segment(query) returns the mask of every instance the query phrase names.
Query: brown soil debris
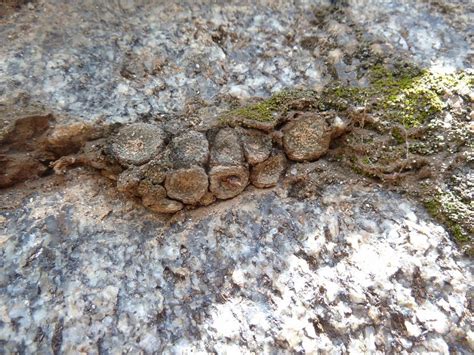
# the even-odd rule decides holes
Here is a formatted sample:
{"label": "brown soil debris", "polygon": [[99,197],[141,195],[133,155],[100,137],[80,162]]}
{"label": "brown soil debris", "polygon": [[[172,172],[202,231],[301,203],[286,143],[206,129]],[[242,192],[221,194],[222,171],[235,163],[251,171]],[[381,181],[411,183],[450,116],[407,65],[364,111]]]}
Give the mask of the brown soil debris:
{"label": "brown soil debris", "polygon": [[0,188],[3,188],[11,186],[18,182],[26,181],[26,180],[38,177],[44,174],[48,168],[43,164],[32,157],[24,154],[14,154],[4,155],[0,154],[0,164],[1,168],[0,175]]}

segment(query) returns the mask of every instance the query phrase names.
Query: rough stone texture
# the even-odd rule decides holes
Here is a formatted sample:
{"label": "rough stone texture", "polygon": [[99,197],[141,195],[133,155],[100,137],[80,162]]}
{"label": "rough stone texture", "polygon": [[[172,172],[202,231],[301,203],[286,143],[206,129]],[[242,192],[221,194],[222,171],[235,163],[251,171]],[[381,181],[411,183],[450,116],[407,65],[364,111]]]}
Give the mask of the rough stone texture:
{"label": "rough stone texture", "polygon": [[[66,3],[60,0],[34,1],[0,24],[0,35],[4,41],[0,49],[1,95],[16,95],[20,90],[61,113],[68,113],[88,121],[103,117],[112,122],[131,122],[156,115],[177,112],[199,100],[213,105],[226,96],[241,98],[268,95],[284,88],[297,86],[320,87],[331,80],[334,74],[342,81],[363,82],[354,69],[359,59],[370,51],[382,51],[392,49],[403,52],[419,64],[451,68],[463,68],[472,64],[472,37],[464,35],[470,28],[472,5],[467,0],[445,1],[409,1],[393,0],[371,1],[343,1],[335,11],[327,5],[337,2],[304,0],[296,4],[270,0],[249,4],[235,2],[181,1],[173,4],[146,0],[130,2],[118,1],[102,3],[86,0]],[[360,40],[368,42],[364,52],[357,53]],[[345,53],[352,57],[351,61],[344,60]]]}
{"label": "rough stone texture", "polygon": [[228,117],[229,122],[232,126],[241,127],[245,127],[250,129],[254,129],[265,132],[271,132],[275,130],[279,125],[285,121],[285,115],[281,114],[277,114],[273,119],[267,121],[263,120],[254,119],[243,117],[237,115]]}
{"label": "rough stone texture", "polygon": [[148,208],[152,211],[159,213],[168,214],[173,214],[183,209],[185,207],[181,202],[165,198],[158,199],[153,196],[143,196],[142,201],[143,205]]}
{"label": "rough stone texture", "polygon": [[[208,205],[214,201],[216,197],[223,199],[231,198],[244,191],[249,179],[248,165],[253,163],[251,180],[254,186],[261,188],[274,187],[286,168],[287,162],[281,146],[296,147],[305,153],[304,149],[308,148],[309,153],[314,155],[315,147],[319,150],[318,139],[324,145],[329,146],[328,139],[336,138],[346,130],[348,124],[331,112],[318,114],[299,112],[293,112],[291,116],[300,124],[307,118],[316,119],[321,122],[332,122],[324,127],[324,134],[319,136],[310,130],[309,138],[301,139],[301,134],[294,134],[289,124],[283,128],[283,133],[279,131],[265,133],[255,130],[244,129],[240,127],[212,128],[205,133],[190,131],[179,134],[167,145],[160,146],[160,152],[155,153],[155,147],[151,144],[151,161],[138,166],[130,165],[123,171],[118,162],[117,149],[104,152],[100,143],[108,138],[99,138],[95,155],[91,148],[96,140],[87,142],[82,150],[75,154],[63,156],[52,164],[56,172],[64,174],[67,167],[80,165],[89,166],[100,170],[113,180],[117,180],[117,189],[131,196],[147,196],[146,205],[150,207],[154,194],[140,192],[141,186],[160,186],[164,181],[168,197],[192,205]],[[91,136],[94,131],[110,132],[110,127],[101,127],[97,129],[79,124],[74,124],[69,128],[65,126],[53,127],[52,132],[41,142],[41,146],[47,151],[67,145],[65,140],[71,139],[71,147],[64,149],[66,155],[71,149],[78,150],[77,145]],[[133,123],[128,131],[126,126],[121,127],[121,132],[127,132],[128,137],[133,137],[139,131]],[[210,167],[211,193],[217,195],[212,198],[207,189],[209,184],[206,169]],[[299,161],[298,152],[291,155],[291,151],[287,149],[287,154]],[[157,127],[148,123],[145,128],[151,132]],[[208,135],[213,145],[209,154]],[[112,135],[111,141],[116,142],[119,135]],[[143,157],[148,155],[144,152],[139,152]],[[17,174],[21,178],[25,178],[22,174]],[[301,130],[301,125],[295,127]],[[269,158],[272,151],[274,156]],[[133,149],[131,154],[137,153]],[[165,197],[160,195],[157,199]],[[127,149],[126,143],[123,149]],[[105,153],[106,159],[102,157]]]}
{"label": "rough stone texture", "polygon": [[140,168],[143,172],[143,178],[147,180],[151,183],[156,185],[164,182],[167,173],[170,169],[169,163],[167,159],[162,159],[158,158],[152,160]]}
{"label": "rough stone texture", "polygon": [[159,199],[166,197],[166,190],[160,185],[156,185],[145,179],[140,181],[137,187],[137,192],[141,197],[149,196],[150,198]]}
{"label": "rough stone texture", "polygon": [[[73,169],[64,176],[51,176],[0,191],[0,347],[4,353],[212,353],[473,353],[474,336],[472,329],[472,262],[461,255],[443,228],[431,219],[422,208],[401,195],[383,191],[378,183],[344,174],[334,174],[336,169],[326,158],[310,164],[295,164],[286,174],[296,182],[287,189],[267,191],[250,189],[236,198],[194,211],[183,211],[172,217],[158,215],[118,193],[115,184],[86,169]],[[411,1],[391,0],[373,1],[223,2],[195,1],[163,2],[149,1],[80,1],[38,0],[0,20],[0,100],[26,93],[33,102],[40,102],[69,125],[73,117],[83,122],[158,122],[168,126],[173,135],[213,121],[236,100],[268,95],[287,87],[319,88],[334,79],[353,85],[365,85],[368,77],[359,64],[389,51],[417,64],[443,71],[472,67],[472,0]],[[98,169],[113,170],[105,155],[86,158]],[[151,207],[179,210],[183,205],[179,201],[151,201]],[[316,164],[322,170],[311,173]]]}
{"label": "rough stone texture", "polygon": [[242,192],[248,184],[249,176],[249,172],[247,167],[240,165],[242,166],[219,166],[213,167],[209,172],[210,190],[218,199],[228,199],[236,196]]}
{"label": "rough stone texture", "polygon": [[[142,207],[114,197],[114,189],[107,181],[73,171],[65,184],[42,193],[18,207],[1,213],[1,287],[2,347],[8,354],[26,346],[29,352],[75,351],[96,352],[98,348],[116,351],[184,353],[189,352],[345,352],[417,353],[426,352],[446,353],[450,348],[469,354],[468,336],[471,326],[469,291],[473,281],[468,261],[462,258],[442,228],[430,221],[425,212],[402,197],[353,180],[321,188],[320,197],[303,200],[286,197],[274,191],[243,195],[237,203],[216,205],[203,213],[199,209],[168,224]],[[51,215],[52,205],[64,207]]]}
{"label": "rough stone texture", "polygon": [[319,115],[310,113],[311,114],[305,114],[288,123],[283,129],[283,145],[286,153],[289,159],[297,161],[309,161],[316,160],[327,152],[329,148],[332,133],[325,119]]}
{"label": "rough stone texture", "polygon": [[[106,138],[90,141],[85,144],[81,151],[81,153],[78,157],[78,163],[82,165],[90,166],[100,171],[105,176],[113,180],[116,180],[118,175],[123,171],[123,168],[117,164],[116,160],[110,156],[109,143]],[[54,163],[54,168],[56,171],[58,163],[60,164],[64,157],[67,161],[69,157],[65,156]]]}
{"label": "rough stone texture", "polygon": [[252,184],[256,187],[261,188],[266,188],[276,186],[284,172],[286,168],[287,164],[287,160],[284,154],[280,153],[252,167],[250,176],[250,180]]}
{"label": "rough stone texture", "polygon": [[165,135],[162,129],[161,129],[156,125],[141,123],[136,123],[122,127],[117,134],[113,137],[110,145],[112,153],[117,160],[122,164],[126,166],[131,165],[140,165],[146,163],[159,154],[164,144]]}
{"label": "rough stone texture", "polygon": [[0,20],[2,17],[6,17],[15,11],[19,9],[24,5],[31,1],[32,0],[3,0],[0,4]]}
{"label": "rough stone texture", "polygon": [[206,206],[210,205],[216,201],[216,197],[212,193],[208,191],[209,192],[206,192],[200,200],[199,202],[202,206]]}
{"label": "rough stone texture", "polygon": [[272,139],[270,135],[264,133],[257,130],[242,130],[238,132],[241,136],[242,144],[246,161],[251,165],[256,165],[254,164],[260,163],[267,159],[270,155],[272,148]]}
{"label": "rough stone texture", "polygon": [[209,171],[210,190],[218,199],[228,199],[236,196],[242,192],[248,184],[249,174],[248,168],[245,163],[243,149],[236,129],[230,128],[224,128],[217,131],[211,141],[210,164],[211,169]]}
{"label": "rough stone texture", "polygon": [[145,205],[155,211],[162,213],[174,213],[183,208],[183,204],[179,202],[174,203],[170,200],[163,201],[164,196],[157,196],[154,202],[154,194],[145,194],[140,191],[140,184],[155,186],[165,183],[166,190],[161,186],[162,191],[166,191],[169,197],[188,204],[197,204],[208,191],[208,177],[202,166],[206,166],[209,156],[209,145],[205,135],[194,130],[175,136],[165,150],[159,154],[153,154],[151,161],[138,167],[132,166],[120,174],[117,183],[117,188],[121,191],[134,195],[142,196]]}
{"label": "rough stone texture", "polygon": [[99,133],[97,132],[99,129],[90,125],[82,123],[74,123],[76,124],[64,125],[57,125],[40,143],[44,150],[52,153],[57,157],[77,152],[84,144],[84,142],[92,138],[96,138]]}
{"label": "rough stone texture", "polygon": [[175,199],[187,204],[195,204],[202,198],[207,191],[209,183],[207,174],[203,168],[196,166],[193,167],[180,169],[170,172],[167,176],[165,182],[165,186],[167,194],[170,198]]}
{"label": "rough stone texture", "polygon": [[13,100],[0,105],[0,188],[12,186],[17,183],[25,181],[43,175],[48,169],[47,165],[43,162],[47,159],[51,158],[51,154],[45,153],[40,154],[38,147],[48,130],[50,124],[53,120],[53,116],[50,113],[39,107],[25,107],[17,100]]}
{"label": "rough stone texture", "polygon": [[349,132],[349,124],[350,122],[346,119],[344,119],[337,115],[333,115],[333,117],[331,117],[331,129],[332,133],[331,136],[333,139],[339,137],[345,133]]}
{"label": "rough stone texture", "polygon": [[144,178],[143,172],[138,169],[128,169],[120,174],[117,181],[117,187],[119,191],[124,192],[130,195],[135,196],[140,198],[144,206],[152,211],[160,213],[175,213],[182,209],[184,206],[181,202],[168,199],[167,196],[167,192],[163,186],[155,184],[149,179]]}
{"label": "rough stone texture", "polygon": [[117,189],[121,192],[127,193],[133,195],[139,195],[138,189],[140,182],[143,178],[144,172],[140,169],[127,169],[120,174],[117,179]]}
{"label": "rough stone texture", "polygon": [[160,185],[156,185],[152,184],[149,180],[142,180],[139,185],[137,189],[138,193],[142,198],[142,202],[144,206],[155,212],[162,213],[175,213],[183,208],[184,206],[181,202],[172,200],[166,198],[167,192],[164,187]]}
{"label": "rough stone texture", "polygon": [[16,154],[2,155],[0,152],[0,188],[8,187],[13,185],[16,183],[31,179],[40,176],[47,171],[47,167],[35,159],[24,155],[25,154]]}
{"label": "rough stone texture", "polygon": [[1,125],[0,132],[0,142],[3,144],[8,145],[10,149],[29,149],[41,135],[49,128],[49,124],[53,119],[52,115],[44,112],[32,110],[31,109],[26,112],[22,110],[19,112],[10,112],[6,107],[4,112],[0,112],[0,120]]}

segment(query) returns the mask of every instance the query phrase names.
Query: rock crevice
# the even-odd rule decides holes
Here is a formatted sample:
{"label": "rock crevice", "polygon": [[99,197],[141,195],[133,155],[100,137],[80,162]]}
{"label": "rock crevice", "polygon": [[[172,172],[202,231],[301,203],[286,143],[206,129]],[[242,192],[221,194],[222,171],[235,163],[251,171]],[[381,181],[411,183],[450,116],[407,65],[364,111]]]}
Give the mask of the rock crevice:
{"label": "rock crevice", "polygon": [[[117,179],[119,189],[141,198],[144,205],[158,212],[173,213],[187,205],[207,205],[217,199],[223,200],[232,198],[242,193],[249,184],[259,188],[267,188],[275,186],[285,171],[289,161],[313,161],[319,158],[329,150],[329,144],[336,131],[340,131],[340,125],[332,125],[328,123],[327,115],[308,113],[292,114],[280,130],[269,132],[239,127],[220,127],[212,128],[205,133],[191,130],[171,138],[168,146],[164,145],[163,131],[156,125],[139,123],[123,126],[109,138],[111,158],[116,160],[123,170]],[[282,136],[283,140],[274,138]]]}
{"label": "rock crevice", "polygon": [[[259,188],[274,187],[284,173],[289,161],[313,161],[324,155],[329,149],[330,140],[341,130],[340,124],[331,124],[327,113],[306,112],[289,115],[279,129],[269,132],[251,128],[220,126],[211,128],[205,132],[190,130],[171,136],[157,123],[134,123],[119,127],[78,124],[54,126],[52,115],[20,117],[9,131],[5,131],[0,142],[1,152],[0,158],[6,167],[0,179],[0,187],[6,187],[44,173],[52,166],[56,172],[62,173],[68,166],[83,165],[99,170],[106,176],[117,181],[117,189],[131,196],[140,198],[145,206],[155,211],[163,213],[174,213],[187,206],[207,205],[218,199],[223,200],[232,198],[242,193],[249,184]],[[30,143],[21,148],[14,136]],[[41,124],[29,124],[39,119]],[[340,123],[343,119],[331,120]]]}

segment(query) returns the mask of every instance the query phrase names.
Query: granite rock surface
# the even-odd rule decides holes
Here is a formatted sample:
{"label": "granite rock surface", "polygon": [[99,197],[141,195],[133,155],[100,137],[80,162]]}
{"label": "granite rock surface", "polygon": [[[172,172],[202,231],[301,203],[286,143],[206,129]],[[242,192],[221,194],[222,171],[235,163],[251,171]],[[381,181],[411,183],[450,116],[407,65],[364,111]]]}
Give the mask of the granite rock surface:
{"label": "granite rock surface", "polygon": [[[228,153],[215,156],[210,145],[209,189],[219,198],[235,198],[217,203],[207,192],[193,193],[191,201],[211,206],[183,210],[182,202],[166,198],[166,172],[170,169],[203,169],[207,151],[200,141],[192,151],[180,150],[182,132],[211,129],[219,115],[241,101],[266,96],[286,88],[319,89],[336,79],[362,88],[368,81],[363,66],[373,57],[392,52],[421,66],[446,70],[467,69],[472,66],[471,1],[264,1],[260,2],[196,1],[79,1],[41,0],[28,2],[0,16],[0,141],[8,139],[9,155],[20,154],[45,163],[30,171],[43,177],[0,190],[0,348],[2,353],[210,353],[472,353],[474,346],[472,290],[472,260],[463,256],[444,228],[430,218],[424,208],[402,194],[387,191],[380,183],[344,169],[328,159],[292,164],[274,189],[243,188],[271,153],[264,139],[236,150],[232,134],[218,138]],[[114,170],[108,158],[109,142],[84,129],[83,123],[159,125],[163,131],[148,138],[173,137],[176,155],[190,157],[177,163],[139,158],[145,169]],[[41,125],[33,136],[12,135],[16,128],[11,104],[33,108],[40,122],[54,118],[56,127],[76,125],[76,134],[66,140],[73,145],[64,147],[61,128],[43,143]],[[89,168],[71,158],[54,167],[79,165],[60,176],[41,170],[46,164],[74,151],[93,135],[94,139],[82,148]],[[457,187],[469,186],[469,166],[456,171]],[[36,146],[47,147],[48,156],[35,157]]]}

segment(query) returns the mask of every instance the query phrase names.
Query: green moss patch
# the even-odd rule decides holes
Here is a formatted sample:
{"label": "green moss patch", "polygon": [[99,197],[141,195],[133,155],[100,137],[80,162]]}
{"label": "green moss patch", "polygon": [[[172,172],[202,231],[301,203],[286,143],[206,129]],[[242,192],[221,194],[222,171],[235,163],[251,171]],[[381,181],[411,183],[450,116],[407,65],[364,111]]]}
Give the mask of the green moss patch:
{"label": "green moss patch", "polygon": [[[379,179],[402,191],[407,192],[424,203],[427,210],[435,219],[444,224],[454,239],[467,255],[474,255],[473,238],[474,232],[474,205],[462,199],[452,187],[460,184],[449,182],[449,175],[439,176],[436,171],[436,165],[448,160],[448,156],[464,150],[472,145],[472,135],[464,122],[449,105],[449,97],[462,97],[464,101],[464,113],[470,98],[469,94],[474,90],[474,75],[472,71],[443,74],[427,69],[420,69],[412,65],[400,64],[388,68],[378,64],[368,70],[367,75],[369,79],[367,87],[351,87],[334,83],[323,91],[320,102],[320,109],[342,111],[355,107],[363,107],[364,114],[379,119],[370,121],[375,122],[353,131],[346,136],[340,159],[345,162],[356,172],[362,175]],[[444,124],[444,112],[451,112],[451,119],[448,129]],[[428,189],[422,189],[419,182],[426,182]],[[366,140],[371,134],[374,138],[374,143]]]}
{"label": "green moss patch", "polygon": [[378,64],[369,69],[368,74],[370,84],[366,87],[345,86],[339,83],[334,83],[325,88],[320,96],[310,90],[288,90],[280,92],[267,99],[229,111],[221,117],[221,122],[228,123],[245,120],[266,123],[270,123],[275,121],[290,109],[299,109],[298,104],[307,105],[303,109],[314,108],[323,111],[332,109],[338,111],[343,111],[356,106],[364,106],[370,112],[378,115],[390,121],[401,123],[407,128],[417,127],[427,122],[445,109],[446,105],[442,98],[447,92],[472,90],[474,86],[474,74],[463,72],[448,74],[442,74],[426,69],[420,69],[412,65],[402,63],[394,66],[390,69]]}
{"label": "green moss patch", "polygon": [[287,90],[278,93],[269,98],[256,103],[254,103],[229,111],[221,117],[221,122],[228,123],[238,122],[244,120],[266,123],[271,123],[276,121],[290,109],[294,108],[295,109],[299,108],[306,109],[315,108],[317,103],[317,95],[315,91],[307,90]]}
{"label": "green moss patch", "polygon": [[[468,107],[474,88],[474,71],[468,71],[445,74],[400,62],[390,65],[383,65],[378,61],[363,71],[367,85],[358,87],[344,85],[339,82],[333,82],[320,93],[309,90],[289,90],[278,93],[269,98],[234,109],[221,116],[221,124],[237,125],[271,131],[284,121],[289,111],[313,111],[317,112],[333,110],[352,120],[352,131],[337,140],[332,157],[361,175],[379,180],[397,191],[402,191],[423,202],[428,212],[437,220],[445,225],[455,240],[467,254],[474,255],[473,239],[474,206],[462,198],[463,194],[456,191],[460,184],[449,180],[452,170],[437,169],[437,165],[450,160],[452,156],[472,148],[473,134],[466,126],[465,117],[473,110]],[[443,113],[450,113],[450,121],[446,121]],[[456,110],[449,102],[458,102]]]}
{"label": "green moss patch", "polygon": [[465,251],[469,255],[474,256],[474,248],[472,238],[472,234],[474,233],[474,229],[472,225],[469,226],[469,221],[465,220],[467,216],[473,216],[473,210],[467,205],[458,200],[454,194],[448,192],[446,193],[438,193],[432,198],[425,201],[424,206],[431,216],[446,226],[455,240]]}
{"label": "green moss patch", "polygon": [[325,89],[322,96],[322,109],[329,109],[344,110],[352,106],[366,106],[369,110],[395,122],[399,122],[408,128],[417,127],[425,123],[445,109],[446,105],[442,98],[444,94],[453,91],[465,91],[474,87],[474,75],[463,72],[448,74],[442,74],[426,69],[422,70],[411,65],[399,64],[390,69],[379,64],[369,69],[369,77],[370,85],[366,87],[351,87],[335,84]]}

